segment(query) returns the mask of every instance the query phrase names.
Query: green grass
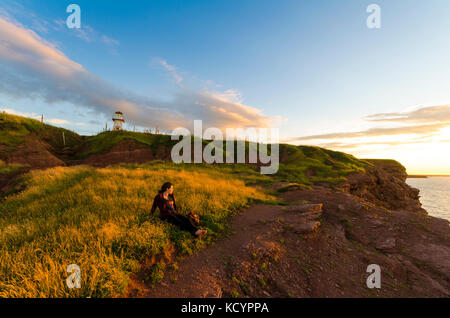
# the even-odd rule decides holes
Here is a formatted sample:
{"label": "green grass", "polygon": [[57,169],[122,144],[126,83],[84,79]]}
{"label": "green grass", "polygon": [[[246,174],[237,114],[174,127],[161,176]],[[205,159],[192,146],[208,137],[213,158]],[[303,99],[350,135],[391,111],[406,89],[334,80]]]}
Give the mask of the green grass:
{"label": "green grass", "polygon": [[[165,161],[152,161],[145,164],[124,164],[101,169],[84,166],[60,167],[27,173],[19,182],[22,192],[9,195],[0,206],[0,297],[111,297],[123,295],[132,273],[138,271],[143,258],[158,254],[174,246],[183,255],[188,255],[222,237],[229,231],[227,219],[239,209],[255,203],[285,205],[260,189],[279,181],[291,183],[279,192],[289,190],[291,186],[306,190],[314,183],[341,183],[349,173],[362,172],[373,164],[346,154],[316,147],[280,144],[280,168],[276,175],[261,175],[259,166],[251,164],[176,164]],[[102,133],[85,138],[67,130],[43,124],[36,120],[0,113],[0,159],[15,149],[30,135],[48,143],[55,150],[62,149],[62,132],[64,132],[67,145],[76,151],[74,159],[81,159],[104,152],[126,140],[134,140],[156,153],[162,148],[171,148],[177,141],[171,141],[169,136],[122,131]],[[165,180],[174,183],[179,208],[182,212],[195,211],[200,215],[202,225],[209,230],[204,240],[194,240],[190,234],[149,214],[154,195]],[[69,264],[79,264],[82,272],[82,289],[69,291],[65,283],[67,276],[66,269]],[[155,284],[164,277],[165,265],[156,263],[146,280]],[[0,161],[0,175],[13,175],[25,166],[7,165]],[[399,169],[391,162],[387,162],[391,169]],[[246,142],[246,150],[252,145]],[[210,141],[203,140],[203,146]]]}
{"label": "green grass", "polygon": [[395,160],[389,159],[364,159],[364,161],[369,163],[372,164],[376,164],[391,173],[397,174],[401,174],[405,176],[407,175],[406,173],[406,169],[402,164]]}
{"label": "green grass", "polygon": [[167,135],[158,135],[145,133],[126,131],[106,131],[93,136],[87,137],[83,143],[78,147],[79,149],[74,158],[77,159],[83,159],[95,154],[104,153],[120,143],[127,140],[132,140],[147,146],[151,148],[155,152],[159,146],[170,147],[177,142],[175,141],[171,141],[171,137]]}
{"label": "green grass", "polygon": [[[261,175],[259,167],[252,164],[221,164],[207,165],[233,174],[237,174],[245,181],[247,185],[256,184],[263,184],[267,185],[275,181],[284,181],[299,185],[310,185],[314,183],[327,183],[336,184],[346,181],[345,176],[354,172],[364,172],[367,167],[371,166],[370,162],[360,160],[351,155],[343,153],[312,146],[296,146],[285,144],[280,144],[280,161],[279,170],[274,176],[266,175]],[[160,147],[170,149],[178,141],[172,141],[170,136],[164,135],[154,135],[150,134],[125,131],[111,131],[101,133],[95,136],[87,137],[82,145],[79,146],[74,159],[83,159],[94,154],[104,153],[116,145],[126,140],[132,140],[151,148],[155,155]],[[250,146],[255,146],[255,144],[246,142],[244,147],[248,150]],[[224,147],[223,156],[224,160],[227,153],[226,148]],[[203,147],[210,142],[207,140],[203,140]],[[189,165],[203,165],[190,163]],[[270,147],[268,151],[270,155]],[[235,152],[235,159],[237,155]]]}
{"label": "green grass", "polygon": [[[280,163],[278,172],[273,175],[262,175],[259,168],[255,165],[247,164],[217,164],[193,163],[171,164],[176,169],[205,169],[208,171],[219,171],[236,176],[244,181],[248,185],[269,185],[275,182],[290,182],[291,184],[284,187],[277,191],[282,192],[287,191],[292,188],[307,189],[314,183],[324,183],[337,184],[346,181],[345,176],[350,173],[359,172],[364,172],[366,168],[371,166],[371,164],[357,159],[350,155],[344,154],[338,156],[335,152],[320,148],[314,155],[307,153],[313,157],[307,157],[302,150],[303,146],[280,145],[280,157],[283,158],[283,152],[285,146],[291,149],[295,149],[295,157],[304,158],[295,163]],[[166,161],[154,161],[148,164],[155,165],[167,165]],[[312,171],[314,175],[307,176],[305,173],[307,170]],[[341,159],[342,155],[346,160]],[[333,156],[338,158],[337,160]]]}
{"label": "green grass", "polygon": [[16,150],[19,145],[23,143],[26,136],[33,135],[49,144],[55,149],[63,149],[63,143],[62,132],[64,132],[65,138],[66,146],[73,147],[81,143],[82,137],[75,133],[69,130],[41,123],[40,121],[20,116],[11,115],[6,113],[0,113],[0,145],[4,147],[0,153],[4,158],[6,153]]}
{"label": "green grass", "polygon": [[12,115],[4,113],[0,113],[0,144],[8,147],[13,148],[23,142],[23,137],[33,132],[37,133],[46,127],[40,121],[24,117]]}
{"label": "green grass", "polygon": [[297,146],[282,144],[280,146],[280,158],[283,159],[276,177],[281,180],[302,185],[308,185],[314,183],[337,183],[345,181],[345,176],[354,172],[364,172],[367,167],[372,166],[368,162],[360,160],[351,155],[318,147],[308,146]]}
{"label": "green grass", "polygon": [[[371,166],[370,160],[360,160],[351,155],[343,153],[312,146],[297,146],[285,144],[279,144],[280,159],[279,170],[275,175],[261,175],[259,167],[253,164],[222,164],[206,165],[225,172],[238,175],[248,185],[260,184],[268,185],[275,181],[289,182],[301,186],[310,185],[316,183],[324,183],[337,184],[343,182],[349,173],[358,172],[364,172],[366,168]],[[104,153],[120,143],[129,140],[134,141],[145,147],[149,147],[155,156],[162,149],[169,153],[176,141],[172,141],[170,136],[126,131],[106,131],[93,136],[80,136],[70,131],[44,124],[37,120],[6,114],[0,114],[0,145],[4,145],[4,149],[0,148],[0,159],[5,159],[8,152],[13,150],[24,141],[24,137],[31,134],[48,143],[55,150],[62,149],[62,132],[64,132],[67,146],[71,147],[75,152],[73,159],[79,160],[84,159],[92,155]],[[383,161],[389,162],[391,169],[401,169],[401,164],[392,165],[392,161]],[[248,148],[257,146],[253,143],[246,142],[245,147],[248,155]],[[211,141],[202,140],[203,147]],[[226,147],[224,147],[223,156],[227,154]],[[196,166],[200,164],[186,164]],[[272,151],[269,146],[268,153]]]}
{"label": "green grass", "polygon": [[[207,245],[221,236],[226,228],[228,216],[247,205],[251,198],[264,199],[268,196],[256,189],[245,186],[244,182],[231,175],[218,171],[214,172],[175,170],[169,165],[163,169],[149,165],[133,165],[129,167],[123,165],[104,169],[97,169],[85,166],[69,167],[59,167],[41,171],[33,171],[26,175],[26,191],[7,197],[0,207],[0,297],[109,297],[120,296],[127,286],[131,273],[138,271],[142,258],[161,253],[172,246],[176,246],[182,254],[188,254]],[[181,212],[194,211],[200,215],[202,226],[208,229],[208,235],[202,240],[195,239],[189,234],[168,223],[160,221],[156,216],[149,213],[154,196],[161,184],[168,180],[174,183],[179,208]],[[82,289],[69,291],[65,283],[67,276],[66,269],[69,264],[76,264],[81,267]],[[150,272],[149,281],[154,283],[162,279],[164,270],[163,265],[158,265]]]}
{"label": "green grass", "polygon": [[166,265],[165,262],[161,261],[153,265],[150,270],[147,277],[144,280],[144,281],[152,284],[153,285],[160,283],[163,279],[164,278]]}

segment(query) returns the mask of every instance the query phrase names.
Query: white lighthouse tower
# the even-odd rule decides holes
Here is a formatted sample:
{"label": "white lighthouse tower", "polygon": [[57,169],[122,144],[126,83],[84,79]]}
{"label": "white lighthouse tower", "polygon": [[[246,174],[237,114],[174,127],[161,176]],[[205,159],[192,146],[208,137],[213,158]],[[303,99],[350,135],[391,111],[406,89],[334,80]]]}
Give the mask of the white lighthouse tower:
{"label": "white lighthouse tower", "polygon": [[112,119],[114,123],[113,128],[114,131],[122,130],[122,126],[125,121],[123,117],[123,113],[119,111],[117,111],[116,110],[115,115]]}

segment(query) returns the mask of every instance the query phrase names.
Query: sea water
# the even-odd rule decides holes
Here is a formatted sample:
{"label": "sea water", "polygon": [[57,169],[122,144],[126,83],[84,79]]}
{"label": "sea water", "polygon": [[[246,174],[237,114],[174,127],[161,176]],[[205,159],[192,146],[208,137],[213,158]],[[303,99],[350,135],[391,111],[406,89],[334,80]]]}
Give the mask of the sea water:
{"label": "sea water", "polygon": [[423,208],[427,211],[429,215],[450,220],[450,177],[429,177],[427,178],[408,178],[406,182],[411,186],[420,190],[420,199]]}

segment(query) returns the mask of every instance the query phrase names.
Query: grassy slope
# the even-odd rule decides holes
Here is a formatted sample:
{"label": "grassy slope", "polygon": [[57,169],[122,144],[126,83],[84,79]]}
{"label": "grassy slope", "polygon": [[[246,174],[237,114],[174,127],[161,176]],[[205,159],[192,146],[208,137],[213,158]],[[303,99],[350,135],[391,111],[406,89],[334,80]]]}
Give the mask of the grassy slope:
{"label": "grassy slope", "polygon": [[159,145],[164,145],[169,146],[171,142],[170,140],[170,136],[164,135],[157,135],[144,133],[125,131],[106,131],[108,132],[103,132],[96,135],[87,137],[83,144],[77,146],[78,150],[75,155],[74,159],[84,159],[91,155],[103,153],[107,151],[125,140],[133,140],[138,142],[151,148],[154,152]]}
{"label": "grassy slope", "polygon": [[318,147],[310,146],[297,146],[282,144],[280,146],[280,158],[286,157],[286,159],[281,161],[280,168],[277,177],[285,181],[294,182],[302,184],[308,184],[316,182],[321,182],[338,183],[344,181],[347,174],[354,172],[363,172],[365,168],[371,165],[370,163],[360,160],[351,155]]}
{"label": "grassy slope", "polygon": [[365,161],[369,162],[369,163],[377,165],[378,167],[382,167],[384,170],[397,175],[402,175],[406,177],[407,175],[406,168],[401,164],[398,161],[390,159],[365,159]]}
{"label": "grassy slope", "polygon": [[3,146],[0,152],[0,156],[5,157],[7,153],[16,150],[19,145],[23,143],[25,136],[33,135],[41,140],[46,142],[55,149],[63,149],[62,131],[65,135],[66,146],[72,147],[82,142],[82,137],[75,133],[69,130],[44,124],[37,120],[24,117],[1,113],[0,114],[0,145]]}
{"label": "grassy slope", "polygon": [[[316,182],[324,182],[337,183],[345,181],[345,175],[354,172],[362,172],[370,163],[356,158],[351,155],[343,153],[312,146],[296,146],[285,144],[280,144],[280,156],[281,162],[279,170],[275,179],[302,184],[310,184]],[[83,159],[91,155],[104,153],[121,142],[127,140],[133,140],[150,147],[155,154],[158,147],[166,147],[170,149],[178,141],[171,141],[170,136],[162,135],[156,135],[123,131],[121,132],[104,132],[92,137],[88,137],[80,147],[75,156],[76,159]],[[242,169],[250,171],[259,171],[259,168],[253,166]],[[248,153],[249,143],[246,141],[246,153]],[[210,142],[203,140],[203,147]],[[224,145],[224,159],[226,155],[226,148]],[[309,171],[310,177],[304,174]]]}
{"label": "grassy slope", "polygon": [[[130,273],[139,268],[139,262],[143,257],[157,254],[173,244],[183,253],[191,253],[222,234],[225,228],[225,218],[238,209],[247,205],[250,199],[265,199],[270,198],[257,189],[245,186],[243,181],[221,171],[179,171],[157,165],[149,165],[98,169],[83,166],[54,168],[44,171],[34,171],[29,174],[26,191],[7,199],[0,207],[0,297],[7,297],[103,297],[120,295],[126,287]],[[161,184],[169,179],[176,184],[177,198],[181,212],[193,210],[201,215],[202,224],[210,230],[206,240],[192,240],[190,234],[159,220],[156,216],[149,213],[154,195]],[[71,263],[79,264],[82,272],[82,289],[70,290],[65,286],[66,268]],[[161,274],[159,270],[147,277],[151,281],[158,281]]]}
{"label": "grassy slope", "polygon": [[[362,171],[371,163],[359,160],[350,155],[315,147],[283,145],[279,147],[281,162],[279,172],[273,176],[261,175],[257,166],[241,164],[174,164],[170,162],[156,161],[142,165],[127,164],[101,169],[81,166],[49,169],[44,171],[32,171],[25,176],[25,191],[7,198],[0,207],[0,297],[36,296],[41,297],[80,297],[93,296],[100,297],[120,295],[126,286],[130,273],[137,270],[143,257],[156,254],[173,244],[183,253],[189,253],[203,246],[205,242],[191,239],[188,234],[148,214],[155,193],[162,183],[170,179],[176,186],[177,196],[182,213],[193,210],[201,214],[202,223],[210,230],[206,243],[224,235],[224,221],[227,216],[252,201],[259,200],[274,202],[273,197],[247,185],[256,184],[269,184],[279,180],[297,184],[306,185],[316,182],[340,183],[349,172]],[[168,136],[126,132],[107,132],[84,139],[66,130],[70,145],[79,149],[78,158],[104,152],[124,140],[134,140],[156,149],[160,146],[169,146],[173,143]],[[58,140],[62,130],[36,121],[8,115],[3,117],[0,143],[10,148],[16,147],[29,134],[33,134],[55,147],[62,147]],[[66,267],[73,263],[80,265],[82,272],[82,289],[69,291],[65,285]],[[164,264],[159,264],[147,279],[157,282],[163,274]],[[0,171],[12,172],[17,167],[2,165]]]}
{"label": "grassy slope", "polygon": [[6,113],[0,113],[0,180],[16,175],[17,172],[28,170],[31,167],[27,165],[11,164],[5,163],[10,153],[16,150],[20,145],[24,143],[25,139],[32,137],[42,141],[48,143],[54,151],[61,151],[64,147],[62,133],[64,132],[66,147],[74,147],[82,143],[83,137],[69,130],[41,123],[40,121],[20,116],[11,115]]}
{"label": "grassy slope", "polygon": [[[45,124],[33,119],[6,114],[0,114],[0,159],[6,160],[8,152],[15,150],[23,141],[26,136],[33,135],[46,142],[55,150],[62,150],[62,132],[65,132],[66,146],[72,147],[76,151],[73,159],[83,159],[95,154],[100,154],[106,152],[113,147],[126,140],[133,140],[151,148],[155,154],[159,147],[171,148],[177,141],[170,140],[170,136],[139,133],[126,131],[112,132],[104,132],[94,136],[82,137],[71,131]],[[310,146],[296,146],[285,144],[280,144],[280,154],[281,162],[279,171],[276,176],[280,180],[302,184],[309,184],[313,182],[327,182],[336,183],[344,181],[344,176],[352,172],[362,171],[371,163],[359,160],[348,154]],[[247,141],[246,146],[247,153],[250,146]],[[206,145],[208,141],[204,140],[202,145]],[[256,170],[256,166],[250,169]]]}

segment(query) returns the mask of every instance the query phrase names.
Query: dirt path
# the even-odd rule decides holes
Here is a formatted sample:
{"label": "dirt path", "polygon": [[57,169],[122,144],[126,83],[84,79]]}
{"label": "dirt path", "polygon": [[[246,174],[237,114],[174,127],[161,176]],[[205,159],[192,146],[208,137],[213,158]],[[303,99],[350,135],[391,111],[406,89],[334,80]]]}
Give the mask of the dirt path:
{"label": "dirt path", "polygon": [[[222,291],[228,270],[227,267],[228,263],[232,262],[231,257],[235,260],[246,261],[250,261],[250,255],[245,247],[249,244],[262,233],[270,231],[270,225],[261,223],[268,219],[271,219],[284,213],[279,206],[272,206],[256,205],[235,217],[232,226],[232,230],[236,233],[229,238],[218,242],[213,246],[199,251],[196,255],[189,257],[179,265],[179,269],[175,272],[169,273],[161,284],[152,289],[147,290],[144,294],[145,297],[219,297],[223,296]],[[173,282],[174,277],[177,277],[177,282]]]}
{"label": "dirt path", "polygon": [[[256,205],[235,216],[232,222],[233,235],[218,242],[214,246],[206,248],[178,263],[176,270],[168,269],[162,282],[153,287],[141,284],[131,284],[127,296],[138,297],[343,297],[448,297],[450,284],[449,263],[450,253],[447,223],[418,214],[387,211],[346,193],[332,192],[328,189],[319,187],[309,191],[291,191],[280,197],[293,205],[312,203],[323,203],[323,213],[317,219],[321,224],[317,230],[315,226],[305,227],[305,215],[296,211],[287,211],[281,206]],[[382,289],[368,289],[366,283],[368,264],[378,264],[382,269]]]}

